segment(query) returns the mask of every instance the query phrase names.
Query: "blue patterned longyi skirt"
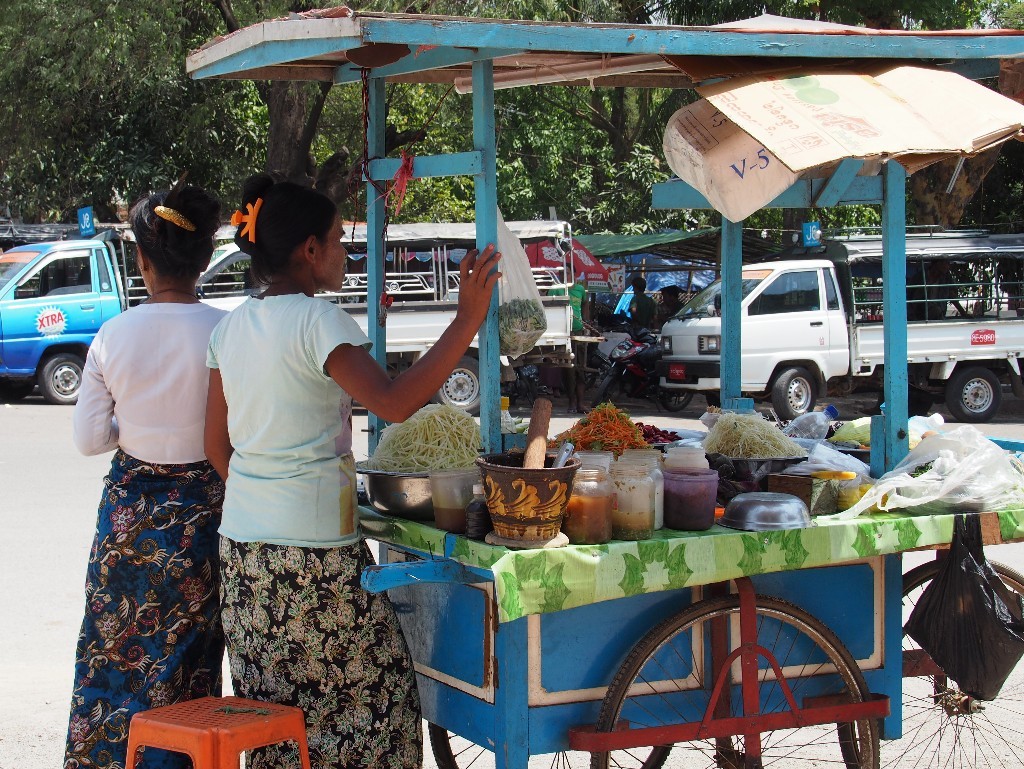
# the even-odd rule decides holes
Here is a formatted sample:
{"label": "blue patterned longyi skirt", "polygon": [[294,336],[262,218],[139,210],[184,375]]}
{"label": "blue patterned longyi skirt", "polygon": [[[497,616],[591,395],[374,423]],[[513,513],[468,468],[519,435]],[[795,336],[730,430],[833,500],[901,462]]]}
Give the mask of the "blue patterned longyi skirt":
{"label": "blue patterned longyi skirt", "polygon": [[[141,462],[119,450],[115,454],[99,507],[96,533],[87,568],[85,613],[78,642],[73,693],[64,768],[125,769],[129,720],[136,712],[204,696],[220,694],[224,640],[219,614],[218,534],[225,487],[208,461],[181,465],[160,465]],[[182,769],[192,764],[183,754],[148,749],[140,765],[148,769]]]}

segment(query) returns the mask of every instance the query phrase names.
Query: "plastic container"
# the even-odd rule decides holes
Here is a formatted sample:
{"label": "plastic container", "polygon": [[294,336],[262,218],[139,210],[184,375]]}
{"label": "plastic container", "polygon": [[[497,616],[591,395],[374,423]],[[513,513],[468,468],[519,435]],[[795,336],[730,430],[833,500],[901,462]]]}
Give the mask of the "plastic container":
{"label": "plastic container", "polygon": [[711,528],[715,521],[715,509],[719,478],[718,472],[714,470],[672,470],[667,467],[664,472],[665,482],[665,528],[687,531],[701,531]]}
{"label": "plastic container", "polygon": [[662,470],[662,451],[649,449],[632,449],[624,451],[618,462],[634,462],[642,464],[646,468],[654,483],[654,493],[655,529],[661,529],[664,525],[664,478]]}
{"label": "plastic container", "polygon": [[480,471],[474,468],[438,471],[431,471],[429,477],[434,513],[434,522],[439,529],[463,535],[466,531],[466,509],[473,498],[473,486],[481,482]]}
{"label": "plastic container", "polygon": [[501,433],[506,434],[511,434],[516,433],[516,427],[515,422],[509,411],[510,405],[510,399],[506,396],[500,397],[500,416],[499,420]]}
{"label": "plastic container", "polygon": [[571,544],[601,544],[610,541],[612,537],[612,519],[614,492],[614,487],[605,471],[601,467],[583,466],[577,471],[574,481],[573,488],[562,524],[561,530],[568,537]]}
{"label": "plastic container", "polygon": [[839,411],[832,405],[828,405],[821,411],[809,412],[798,416],[794,419],[783,429],[783,433],[789,437],[813,439],[825,439],[832,421],[838,419]]}
{"label": "plastic container", "polygon": [[654,503],[655,483],[644,464],[619,461],[612,464],[610,473],[615,492],[612,515],[612,537],[621,540],[642,540],[652,538],[655,522]]}
{"label": "plastic container", "polygon": [[577,450],[574,455],[581,460],[581,467],[600,467],[608,474],[615,455],[609,451],[581,451]]}
{"label": "plastic container", "polygon": [[685,470],[706,470],[710,468],[704,449],[700,447],[670,446],[665,451],[664,470],[680,471]]}

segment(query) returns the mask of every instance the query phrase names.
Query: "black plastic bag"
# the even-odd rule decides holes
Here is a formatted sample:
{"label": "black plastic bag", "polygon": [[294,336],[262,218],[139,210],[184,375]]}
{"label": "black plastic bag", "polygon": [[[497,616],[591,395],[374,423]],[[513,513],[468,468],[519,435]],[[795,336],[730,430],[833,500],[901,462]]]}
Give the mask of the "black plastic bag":
{"label": "black plastic bag", "polygon": [[985,558],[982,542],[980,521],[977,515],[957,515],[955,522],[954,534],[949,553],[932,582],[925,588],[905,627],[905,631],[964,692],[978,699],[993,700],[1024,653],[1024,605],[1019,594],[1005,586]]}

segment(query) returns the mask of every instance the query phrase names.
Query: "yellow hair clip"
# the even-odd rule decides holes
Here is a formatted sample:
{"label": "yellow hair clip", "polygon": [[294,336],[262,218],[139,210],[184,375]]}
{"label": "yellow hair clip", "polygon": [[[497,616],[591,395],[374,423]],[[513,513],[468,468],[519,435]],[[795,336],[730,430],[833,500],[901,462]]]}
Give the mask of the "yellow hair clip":
{"label": "yellow hair clip", "polygon": [[172,223],[190,232],[196,231],[196,227],[191,221],[178,211],[161,205],[154,206],[154,214],[160,218]]}
{"label": "yellow hair clip", "polygon": [[262,198],[258,198],[254,204],[246,204],[247,213],[243,214],[240,210],[236,210],[233,214],[230,221],[232,225],[237,227],[244,223],[245,225],[239,234],[239,237],[247,237],[251,243],[256,243],[256,219],[263,203]]}

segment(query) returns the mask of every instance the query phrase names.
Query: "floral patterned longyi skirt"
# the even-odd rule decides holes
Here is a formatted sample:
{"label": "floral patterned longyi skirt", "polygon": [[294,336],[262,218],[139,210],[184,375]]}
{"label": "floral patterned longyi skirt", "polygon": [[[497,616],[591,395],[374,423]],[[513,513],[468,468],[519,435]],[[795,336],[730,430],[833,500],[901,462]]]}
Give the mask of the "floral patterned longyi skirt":
{"label": "floral patterned longyi skirt", "polygon": [[[329,548],[309,548],[261,543],[239,543],[222,536],[220,553],[222,568],[223,616],[234,691],[238,696],[296,706],[305,712],[311,762],[314,769],[414,769],[422,764],[421,716],[412,661],[394,610],[386,595],[369,593],[360,586],[361,571],[374,563],[365,543]],[[298,768],[298,750],[287,744],[260,749],[247,754],[246,769]]]}
{"label": "floral patterned longyi skirt", "polygon": [[[203,696],[220,695],[224,641],[219,616],[219,569],[217,549],[224,486],[209,462],[175,465],[147,464],[120,451],[115,453],[99,507],[96,534],[87,566],[85,612],[77,647],[74,686],[65,756],[65,769],[125,769],[129,720],[137,712]],[[192,764],[184,754],[147,748],[142,765],[146,769],[184,769]]]}

